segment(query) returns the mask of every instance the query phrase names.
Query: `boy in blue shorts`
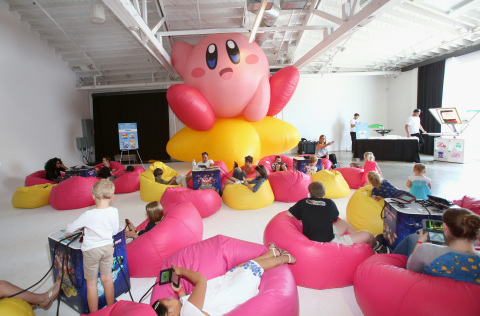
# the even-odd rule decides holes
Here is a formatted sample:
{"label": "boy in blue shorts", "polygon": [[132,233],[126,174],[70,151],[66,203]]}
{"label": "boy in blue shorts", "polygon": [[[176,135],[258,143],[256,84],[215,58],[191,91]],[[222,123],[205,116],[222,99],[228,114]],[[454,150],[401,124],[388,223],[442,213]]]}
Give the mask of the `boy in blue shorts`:
{"label": "boy in blue shorts", "polygon": [[119,228],[119,219],[118,210],[110,205],[115,189],[114,183],[107,179],[101,179],[93,186],[92,195],[95,201],[96,208],[85,212],[76,220],[65,228],[67,233],[72,233],[79,229],[84,229],[84,233],[83,242],[81,248],[83,255],[84,275],[87,285],[87,300],[90,313],[94,312],[98,310],[98,299],[97,284],[99,269],[101,276],[101,281],[104,289],[107,306],[114,304],[114,287],[112,277],[113,255],[113,241],[112,236],[118,232]]}

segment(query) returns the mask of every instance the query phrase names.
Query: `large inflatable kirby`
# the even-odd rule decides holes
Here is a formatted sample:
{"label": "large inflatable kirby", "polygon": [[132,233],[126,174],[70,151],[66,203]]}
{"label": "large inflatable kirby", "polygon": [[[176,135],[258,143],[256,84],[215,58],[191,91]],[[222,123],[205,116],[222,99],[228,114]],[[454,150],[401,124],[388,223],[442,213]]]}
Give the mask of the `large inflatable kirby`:
{"label": "large inflatable kirby", "polygon": [[[248,43],[248,38],[241,34],[217,34],[206,37],[194,46],[184,42],[177,42],[172,48],[172,65],[186,83],[171,86],[167,92],[167,99],[173,112],[187,127],[180,132],[187,133],[180,139],[172,138],[167,146],[168,153],[176,159],[189,161],[208,149],[188,139],[208,137],[207,143],[216,143],[226,136],[231,141],[232,137],[241,138],[249,137],[246,141],[250,143],[246,152],[244,147],[238,157],[253,153],[262,147],[263,143],[281,141],[280,146],[273,145],[281,152],[268,152],[268,154],[275,154],[291,149],[298,143],[299,135],[292,135],[285,144],[285,131],[293,130],[294,134],[298,134],[298,130],[284,121],[270,118],[268,126],[281,133],[273,139],[260,139],[243,134],[241,128],[247,133],[256,129],[252,123],[259,123],[266,118],[276,115],[283,109],[293,95],[299,80],[299,70],[292,66],[284,68],[270,76],[268,61],[261,48],[255,43]],[[230,160],[231,156],[223,157],[210,155],[216,160]],[[215,128],[217,124],[228,125],[231,129]],[[176,152],[183,147],[187,147],[188,154]],[[228,151],[228,144],[222,142],[221,146]],[[207,134],[202,134],[213,129],[217,131]]]}

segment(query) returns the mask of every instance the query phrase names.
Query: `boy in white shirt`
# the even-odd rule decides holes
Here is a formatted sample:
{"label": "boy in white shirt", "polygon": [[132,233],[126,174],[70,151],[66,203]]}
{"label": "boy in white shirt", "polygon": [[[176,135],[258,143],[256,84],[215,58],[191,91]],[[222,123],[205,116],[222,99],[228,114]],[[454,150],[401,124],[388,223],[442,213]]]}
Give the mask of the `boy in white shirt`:
{"label": "boy in white shirt", "polygon": [[104,289],[107,306],[114,304],[114,287],[112,277],[113,253],[113,241],[112,236],[118,232],[119,228],[119,219],[118,210],[110,205],[115,189],[113,182],[107,179],[101,179],[93,186],[92,195],[95,201],[96,208],[85,212],[76,220],[66,227],[66,232],[70,234],[79,229],[84,228],[84,233],[83,242],[81,248],[83,254],[84,276],[87,286],[87,300],[90,313],[94,312],[98,310],[98,294],[97,289],[98,271],[100,270],[102,284]]}

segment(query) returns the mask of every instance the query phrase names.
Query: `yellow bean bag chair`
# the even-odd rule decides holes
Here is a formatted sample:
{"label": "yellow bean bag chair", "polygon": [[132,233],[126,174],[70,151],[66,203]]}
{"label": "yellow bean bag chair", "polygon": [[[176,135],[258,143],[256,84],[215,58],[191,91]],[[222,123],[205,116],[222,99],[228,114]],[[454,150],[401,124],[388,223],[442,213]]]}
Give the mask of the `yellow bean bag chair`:
{"label": "yellow bean bag chair", "polygon": [[19,298],[6,298],[0,299],[0,315],[5,316],[35,316],[32,308],[29,303]]}
{"label": "yellow bean bag chair", "polygon": [[12,205],[16,208],[36,208],[50,204],[49,203],[49,197],[52,187],[57,184],[46,183],[44,184],[40,184],[27,187],[21,187],[17,188],[12,197]]}
{"label": "yellow bean bag chair", "polygon": [[163,174],[162,179],[167,180],[171,179],[174,176],[179,176],[179,174],[173,169],[161,162],[157,161],[152,164],[149,169],[139,175],[140,183],[140,194],[142,201],[147,202],[160,201],[161,198],[166,189],[170,187],[177,187],[182,185],[166,185],[158,183],[155,180],[153,173],[156,168],[160,168],[163,170]]}
{"label": "yellow bean bag chair", "polygon": [[384,200],[376,201],[370,197],[373,188],[370,184],[357,190],[351,197],[347,205],[346,211],[347,221],[357,230],[366,230],[375,235],[383,232],[383,220],[380,215],[384,205]]}
{"label": "yellow bean bag chair", "polygon": [[333,170],[322,170],[312,175],[312,181],[317,181],[321,182],[325,185],[326,191],[325,198],[331,199],[345,197],[349,195],[351,191],[348,184],[345,180],[340,172]]}
{"label": "yellow bean bag chair", "polygon": [[250,210],[262,208],[271,205],[274,201],[275,197],[272,189],[268,180],[266,180],[260,187],[257,192],[253,193],[249,188],[242,184],[233,184],[225,185],[222,197],[224,203],[228,206],[233,209],[240,210]]}

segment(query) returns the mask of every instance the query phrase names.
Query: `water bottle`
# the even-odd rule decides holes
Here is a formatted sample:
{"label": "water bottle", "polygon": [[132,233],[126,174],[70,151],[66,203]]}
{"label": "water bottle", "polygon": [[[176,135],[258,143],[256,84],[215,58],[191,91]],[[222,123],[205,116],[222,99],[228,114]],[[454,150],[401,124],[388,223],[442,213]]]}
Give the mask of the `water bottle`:
{"label": "water bottle", "polygon": [[193,159],[192,166],[192,170],[195,171],[196,169],[196,163],[195,159]]}

